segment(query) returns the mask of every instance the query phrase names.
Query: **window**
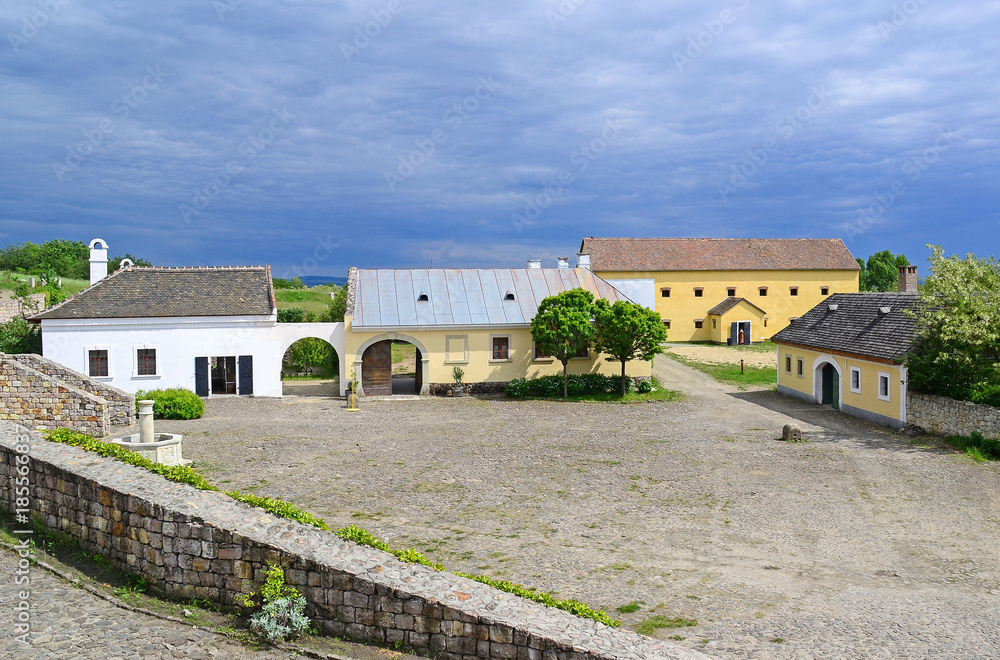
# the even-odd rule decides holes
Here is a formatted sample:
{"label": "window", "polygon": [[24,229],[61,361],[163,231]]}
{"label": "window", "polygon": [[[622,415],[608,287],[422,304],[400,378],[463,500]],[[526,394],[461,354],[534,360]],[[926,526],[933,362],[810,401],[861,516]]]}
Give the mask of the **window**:
{"label": "window", "polygon": [[829,287],[827,286],[822,286],[821,289],[821,295],[825,296],[829,295]]}
{"label": "window", "polygon": [[768,324],[768,319],[766,316],[763,320],[763,326],[766,328]]}
{"label": "window", "polygon": [[696,287],[694,290],[694,296],[697,297],[703,297],[703,288],[701,287]]}
{"label": "window", "polygon": [[574,357],[575,358],[590,358],[590,351],[589,347],[584,347],[578,351]]}
{"label": "window", "polygon": [[157,366],[157,348],[136,348],[136,376],[154,376],[158,375]]}
{"label": "window", "polygon": [[717,328],[717,319],[712,318],[712,328],[715,329]]}
{"label": "window", "polygon": [[790,294],[792,296],[797,296],[798,294],[798,288],[797,286],[793,286],[789,288]]}
{"label": "window", "polygon": [[763,297],[767,297],[768,287],[764,286],[760,287],[759,288],[759,296]]}
{"label": "window", "polygon": [[661,297],[664,298],[669,298],[671,289],[668,287],[664,287],[666,288],[661,288]]}
{"label": "window", "polygon": [[109,357],[109,350],[105,349],[88,349],[88,375],[92,377],[109,377],[110,372]]}
{"label": "window", "polygon": [[696,329],[700,329],[703,328],[703,319],[699,319],[694,321],[695,327]]}
{"label": "window", "polygon": [[890,375],[887,373],[879,372],[878,379],[878,399],[886,401],[890,401]]}
{"label": "window", "polygon": [[550,361],[554,359],[551,356],[545,355],[538,346],[537,344],[533,344],[533,360],[543,360]]}
{"label": "window", "polygon": [[850,367],[850,392],[861,394],[861,370],[857,367]]}
{"label": "window", "polygon": [[448,363],[467,363],[469,360],[468,336],[446,336],[446,352],[445,361]]}
{"label": "window", "polygon": [[730,297],[735,297],[736,295],[737,289],[734,287],[729,287],[731,288],[727,288],[727,296]]}
{"label": "window", "polygon": [[786,355],[785,360],[785,371],[790,374],[792,370],[792,360],[791,356]]}
{"label": "window", "polygon": [[803,374],[803,362],[802,358],[798,358],[797,361],[797,376],[802,378]]}
{"label": "window", "polygon": [[510,357],[509,349],[510,345],[510,336],[494,336],[492,339],[492,343],[491,360],[496,361],[508,361]]}
{"label": "window", "polygon": [[671,321],[669,320],[663,320],[663,323],[666,329],[670,330]]}

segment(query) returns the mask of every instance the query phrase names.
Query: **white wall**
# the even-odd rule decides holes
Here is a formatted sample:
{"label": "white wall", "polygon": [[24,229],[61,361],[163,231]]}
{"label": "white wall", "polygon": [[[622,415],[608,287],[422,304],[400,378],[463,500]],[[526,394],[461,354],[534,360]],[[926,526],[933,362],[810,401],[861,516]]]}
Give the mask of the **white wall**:
{"label": "white wall", "polygon": [[629,298],[633,302],[655,311],[656,296],[655,295],[655,279],[607,279],[606,281],[619,291]]}
{"label": "white wall", "polygon": [[[42,320],[43,355],[75,370],[88,373],[87,350],[93,346],[109,349],[109,377],[101,380],[131,393],[144,389],[180,387],[195,391],[194,357],[234,356],[253,355],[254,395],[280,397],[282,393],[280,377],[281,360],[285,350],[295,341],[304,337],[317,337],[332,343],[340,358],[341,384],[344,380],[344,328],[342,323],[277,324],[273,316],[161,318],[154,319]],[[157,347],[158,376],[136,376],[134,348]]]}

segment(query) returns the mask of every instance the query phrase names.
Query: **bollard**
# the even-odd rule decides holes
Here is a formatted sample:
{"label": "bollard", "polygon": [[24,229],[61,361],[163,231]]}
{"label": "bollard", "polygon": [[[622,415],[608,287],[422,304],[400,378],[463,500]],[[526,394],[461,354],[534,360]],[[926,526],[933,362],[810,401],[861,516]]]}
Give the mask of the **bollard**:
{"label": "bollard", "polygon": [[142,400],[138,402],[139,408],[138,418],[139,416],[140,436],[139,441],[142,443],[150,443],[154,441],[153,424],[153,410],[154,400]]}

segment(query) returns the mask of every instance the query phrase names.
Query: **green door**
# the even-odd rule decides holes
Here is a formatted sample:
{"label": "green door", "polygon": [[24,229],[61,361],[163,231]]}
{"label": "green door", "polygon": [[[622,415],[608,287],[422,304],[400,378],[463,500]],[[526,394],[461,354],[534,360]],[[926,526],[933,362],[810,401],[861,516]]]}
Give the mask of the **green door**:
{"label": "green door", "polygon": [[840,377],[838,372],[831,367],[832,374],[831,393],[831,401],[833,409],[839,409],[839,392],[840,386],[839,379]]}

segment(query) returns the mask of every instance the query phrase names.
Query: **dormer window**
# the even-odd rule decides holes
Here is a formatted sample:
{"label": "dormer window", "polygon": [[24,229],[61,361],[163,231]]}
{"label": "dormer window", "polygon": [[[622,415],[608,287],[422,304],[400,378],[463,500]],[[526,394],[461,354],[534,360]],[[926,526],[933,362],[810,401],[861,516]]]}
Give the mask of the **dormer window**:
{"label": "dormer window", "polygon": [[427,294],[423,292],[421,292],[418,296],[417,301],[420,302],[425,302],[429,301],[429,298]]}
{"label": "dormer window", "polygon": [[512,292],[508,291],[507,291],[504,297],[505,302],[506,301],[513,301],[515,300],[515,296]]}

